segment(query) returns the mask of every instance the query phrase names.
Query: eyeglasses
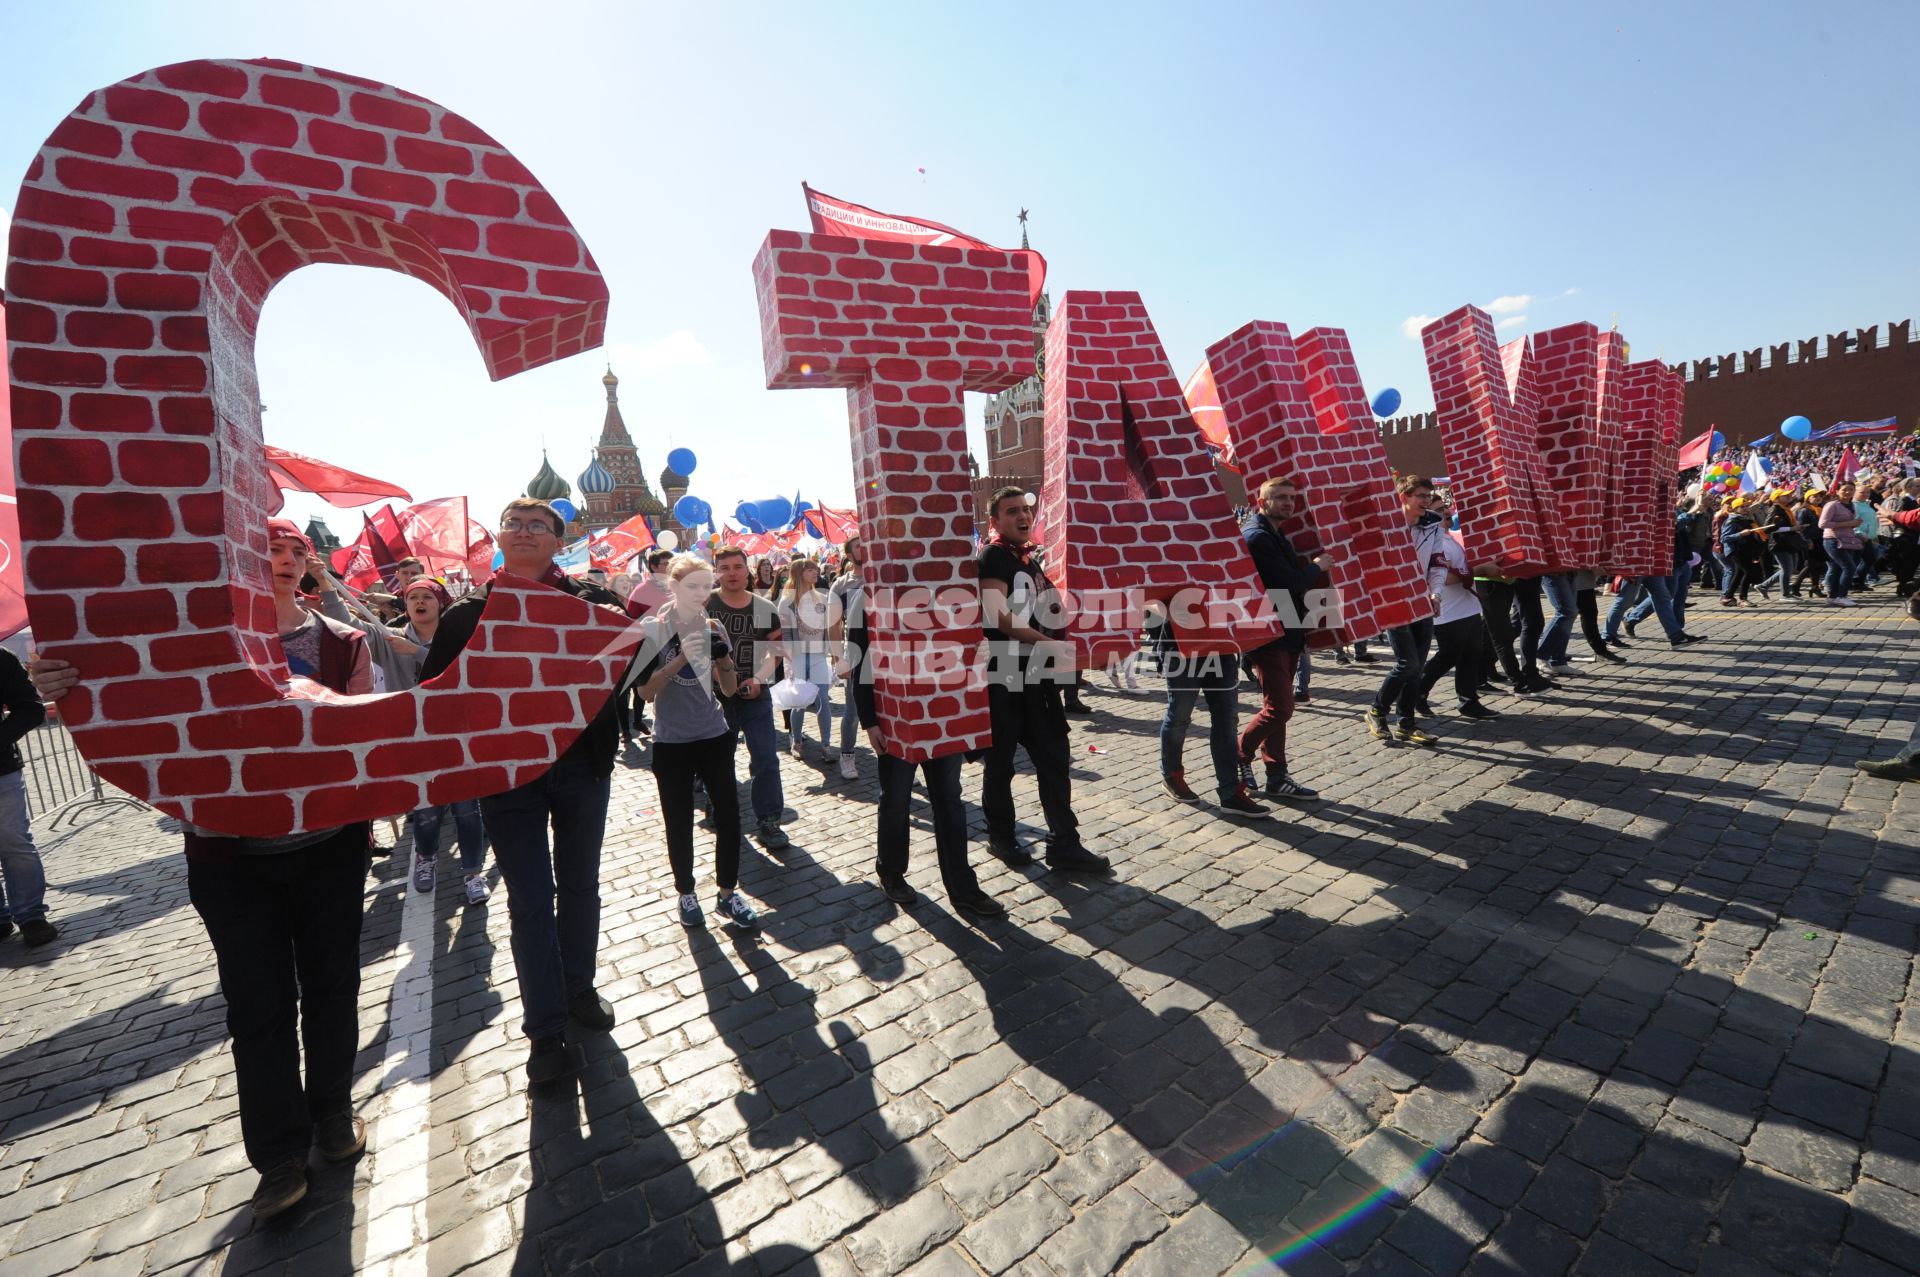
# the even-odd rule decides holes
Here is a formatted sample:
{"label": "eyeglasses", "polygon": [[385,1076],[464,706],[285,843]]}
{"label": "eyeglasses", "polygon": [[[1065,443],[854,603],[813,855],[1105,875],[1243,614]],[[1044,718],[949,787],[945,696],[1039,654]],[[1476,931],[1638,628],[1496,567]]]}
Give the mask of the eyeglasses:
{"label": "eyeglasses", "polygon": [[535,521],[525,522],[518,520],[507,520],[501,524],[499,530],[505,533],[524,533],[538,535],[551,533],[551,527],[543,521]]}

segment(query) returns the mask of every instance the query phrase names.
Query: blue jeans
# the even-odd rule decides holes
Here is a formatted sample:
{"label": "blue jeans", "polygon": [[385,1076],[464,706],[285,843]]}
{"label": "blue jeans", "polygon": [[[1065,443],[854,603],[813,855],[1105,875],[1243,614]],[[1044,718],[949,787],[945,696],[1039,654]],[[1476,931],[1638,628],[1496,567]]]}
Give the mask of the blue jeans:
{"label": "blue jeans", "polygon": [[844,754],[853,750],[857,738],[858,724],[857,706],[854,685],[852,680],[861,676],[862,668],[857,665],[843,684],[845,701],[840,720],[840,751]]}
{"label": "blue jeans", "polygon": [[789,677],[811,683],[817,689],[813,706],[792,710],[790,735],[796,741],[804,739],[806,715],[811,711],[818,719],[823,750],[830,745],[832,732],[830,694],[832,680],[831,659],[824,653],[811,653],[803,652],[795,656]]}
{"label": "blue jeans", "polygon": [[445,805],[418,809],[407,816],[416,853],[431,857],[437,854],[444,819],[449,813],[453,817],[462,870],[470,875],[483,869],[486,846],[484,824],[478,798]]}
{"label": "blue jeans", "polygon": [[537,780],[480,800],[486,827],[493,840],[495,859],[508,892],[512,952],[524,1009],[523,1032],[536,1039],[561,1033],[566,1025],[569,999],[594,988],[600,924],[600,862],[610,790],[610,776],[599,774],[590,759],[567,755]]}
{"label": "blue jeans", "polygon": [[1430,618],[1388,630],[1387,636],[1396,661],[1375,697],[1373,709],[1382,716],[1398,711],[1400,722],[1408,724],[1415,722],[1415,710],[1420,694],[1420,683],[1425,671],[1426,656],[1434,631],[1434,623]]}
{"label": "blue jeans", "polygon": [[[1676,568],[1671,577],[1666,578],[1670,613],[1677,628],[1684,631],[1685,603],[1691,576],[1690,565]],[[1625,620],[1637,626],[1656,612],[1656,604],[1653,592],[1649,589],[1641,600],[1626,613]],[[1649,582],[1655,578],[1646,578]]]}
{"label": "blue jeans", "polygon": [[1825,545],[1828,561],[1826,577],[1826,588],[1830,598],[1846,598],[1851,587],[1855,563],[1858,555],[1857,551],[1841,548],[1834,540],[1828,540]]}
{"label": "blue jeans", "polygon": [[1555,664],[1567,662],[1569,644],[1577,618],[1575,593],[1570,576],[1565,574],[1554,574],[1541,577],[1542,589],[1554,608],[1554,617],[1543,633],[1538,652],[1538,658]]}
{"label": "blue jeans", "polygon": [[1230,687],[1218,689],[1169,688],[1167,707],[1159,731],[1161,767],[1164,776],[1183,771],[1183,743],[1196,702],[1204,694],[1210,716],[1209,745],[1219,795],[1223,800],[1232,797],[1239,789],[1236,691]]}
{"label": "blue jeans", "polygon": [[1617,638],[1622,624],[1630,611],[1646,593],[1645,578],[1631,578],[1616,597],[1608,612],[1603,625],[1603,639],[1611,641]]}
{"label": "blue jeans", "polygon": [[722,703],[729,727],[744,740],[749,755],[750,803],[756,822],[778,820],[785,808],[779,765],[779,756],[772,703],[766,691],[748,701],[730,697]]}
{"label": "blue jeans", "polygon": [[0,918],[17,924],[45,916],[45,879],[41,856],[32,839],[23,773],[17,771],[0,777],[0,884],[5,890],[0,896]]}
{"label": "blue jeans", "polygon": [[1920,719],[1917,719],[1913,733],[1905,746],[1897,757],[1902,761],[1912,764],[1920,764]]}

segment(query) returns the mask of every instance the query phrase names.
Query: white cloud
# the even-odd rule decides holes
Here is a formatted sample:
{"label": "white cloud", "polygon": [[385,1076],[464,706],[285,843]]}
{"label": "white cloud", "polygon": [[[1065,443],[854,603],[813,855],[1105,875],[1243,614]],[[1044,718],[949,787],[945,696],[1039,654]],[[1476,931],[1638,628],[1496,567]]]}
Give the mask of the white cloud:
{"label": "white cloud", "polygon": [[1496,329],[1505,329],[1523,325],[1528,321],[1528,317],[1525,313],[1496,321]]}
{"label": "white cloud", "polygon": [[1559,298],[1567,298],[1577,295],[1582,291],[1577,287],[1569,287],[1559,294]]}
{"label": "white cloud", "polygon": [[1519,295],[1507,295],[1494,298],[1483,307],[1490,315],[1501,315],[1524,311],[1533,299],[1532,295],[1521,294]]}
{"label": "white cloud", "polygon": [[619,343],[608,348],[605,358],[617,374],[648,373],[670,368],[701,366],[713,363],[713,355],[691,330],[677,330],[655,340],[643,343]]}
{"label": "white cloud", "polygon": [[1421,341],[1422,329],[1434,321],[1435,317],[1423,314],[1411,316],[1403,320],[1401,326],[1403,332],[1410,340]]}

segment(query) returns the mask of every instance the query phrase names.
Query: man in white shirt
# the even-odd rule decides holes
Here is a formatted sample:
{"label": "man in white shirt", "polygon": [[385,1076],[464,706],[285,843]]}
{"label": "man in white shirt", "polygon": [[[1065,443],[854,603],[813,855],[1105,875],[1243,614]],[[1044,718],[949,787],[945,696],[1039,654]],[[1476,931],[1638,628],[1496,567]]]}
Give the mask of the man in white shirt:
{"label": "man in white shirt", "polygon": [[1421,713],[1431,715],[1427,697],[1442,676],[1451,671],[1462,718],[1491,720],[1500,716],[1478,701],[1477,679],[1485,659],[1486,636],[1481,603],[1473,588],[1473,579],[1464,548],[1448,530],[1445,518],[1431,513],[1412,529],[1417,553],[1425,569],[1435,610],[1434,627],[1436,654],[1426,664],[1420,680],[1417,707]]}

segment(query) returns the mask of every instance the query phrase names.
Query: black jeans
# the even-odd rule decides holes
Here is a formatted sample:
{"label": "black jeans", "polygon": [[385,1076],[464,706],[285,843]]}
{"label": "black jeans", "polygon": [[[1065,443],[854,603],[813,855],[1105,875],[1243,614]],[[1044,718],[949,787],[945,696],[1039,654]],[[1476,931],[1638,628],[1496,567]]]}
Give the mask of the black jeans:
{"label": "black jeans", "polygon": [[740,858],[741,824],[734,762],[736,737],[731,731],[704,741],[653,744],[653,766],[667,837],[669,859],[678,893],[694,894],[697,886],[694,871],[694,779],[698,777],[710,797],[715,838],[715,881],[720,894],[730,893],[738,884]]}
{"label": "black jeans", "polygon": [[1426,619],[1388,630],[1387,636],[1396,661],[1375,697],[1374,706],[1375,712],[1385,715],[1397,707],[1400,721],[1411,722],[1415,719],[1415,706],[1421,693],[1420,683],[1425,669],[1426,655],[1434,633],[1434,621]]}
{"label": "black jeans", "polygon": [[1514,582],[1514,601],[1519,613],[1519,660],[1523,673],[1530,675],[1538,675],[1538,650],[1545,626],[1542,602],[1542,586],[1539,578],[1529,578]]}
{"label": "black jeans", "polygon": [[[929,760],[918,766],[925,780],[931,813],[936,853],[945,891],[951,901],[966,900],[980,893],[979,883],[968,857],[965,805],[961,795],[961,755],[950,755]],[[882,752],[877,756],[881,794],[878,812],[878,872],[883,875],[904,876],[908,868],[910,837],[909,813],[916,765]]]}
{"label": "black jeans", "polygon": [[1489,580],[1479,583],[1483,606],[1483,619],[1489,638],[1489,654],[1482,662],[1482,671],[1490,675],[1496,660],[1509,681],[1517,685],[1522,679],[1520,666],[1514,650],[1517,634],[1512,617],[1515,603],[1514,582]]}
{"label": "black jeans", "polygon": [[1075,847],[1079,845],[1077,820],[1071,806],[1070,755],[1068,729],[1057,686],[1040,682],[1015,691],[990,680],[988,687],[992,740],[984,758],[982,803],[990,837],[1005,842],[1014,839],[1016,819],[1011,790],[1016,748],[1024,747],[1034,769],[1052,846]]}
{"label": "black jeans", "polygon": [[1576,591],[1576,604],[1583,636],[1593,651],[1604,656],[1609,652],[1599,624],[1596,587]]}
{"label": "black jeans", "polygon": [[1477,702],[1479,677],[1484,657],[1485,629],[1481,616],[1477,614],[1434,625],[1434,636],[1437,650],[1433,659],[1427,663],[1419,685],[1419,699],[1425,699],[1436,684],[1449,671],[1453,673],[1456,696],[1462,706]]}
{"label": "black jeans", "polygon": [[[189,897],[202,919],[214,949],[232,1042],[243,1141],[250,1164],[262,1173],[309,1152],[316,1121],[350,1109],[354,1062],[358,1045],[358,1001],[364,893],[369,860],[369,826],[363,822],[343,827],[325,841],[292,852],[242,857],[228,863],[188,862]],[[304,1044],[305,1084],[300,1071]]]}
{"label": "black jeans", "polygon": [[538,779],[481,800],[483,815],[508,898],[512,953],[523,1005],[523,1032],[535,1040],[564,1031],[570,999],[595,987],[600,920],[600,865],[611,782],[578,747],[562,757]]}

